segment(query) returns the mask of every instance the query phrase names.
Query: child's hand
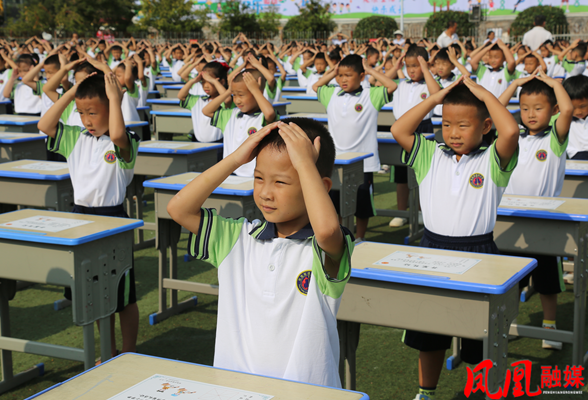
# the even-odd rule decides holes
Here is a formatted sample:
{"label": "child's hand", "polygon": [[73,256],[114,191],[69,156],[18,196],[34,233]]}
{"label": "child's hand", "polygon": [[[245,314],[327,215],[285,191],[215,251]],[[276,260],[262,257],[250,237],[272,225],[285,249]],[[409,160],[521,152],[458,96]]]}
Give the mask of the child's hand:
{"label": "child's hand", "polygon": [[552,88],[556,85],[561,85],[561,83],[545,74],[541,68],[540,67],[535,71],[536,77],[536,78],[540,80],[545,83]]}
{"label": "child's hand", "polygon": [[86,58],[81,58],[77,60],[76,60],[65,65],[65,67],[68,71],[73,70],[76,66],[84,61],[86,61]]}
{"label": "child's hand", "polygon": [[123,95],[122,89],[118,80],[115,75],[111,71],[111,73],[105,75],[104,80],[105,78],[105,88],[107,96],[110,101],[114,102],[119,105],[121,104]]}
{"label": "child's hand", "polygon": [[258,92],[261,93],[261,88],[260,90],[261,82],[261,77],[256,81],[252,74],[248,72],[244,72],[243,75],[243,79],[249,91],[253,94]]}
{"label": "child's hand", "polygon": [[447,87],[434,94],[430,96],[435,102],[437,104],[442,104],[443,100],[446,96],[454,87],[458,85],[464,80],[464,76],[460,76],[457,80]]}
{"label": "child's hand", "polygon": [[266,136],[274,129],[276,128],[279,121],[276,121],[264,127],[258,131],[250,135],[229,157],[234,160],[235,164],[235,169],[253,160],[257,156],[258,152],[257,148],[261,140]]}
{"label": "child's hand", "polygon": [[448,55],[449,59],[452,64],[456,65],[460,62],[458,62],[457,53],[455,48],[450,46],[448,49]]}
{"label": "child's hand", "polygon": [[320,136],[315,138],[314,143],[309,139],[307,135],[300,127],[293,123],[286,124],[280,121],[278,123],[278,132],[286,144],[287,151],[293,166],[297,171],[305,166],[316,164],[320,150]]}
{"label": "child's hand", "polygon": [[485,102],[486,97],[489,95],[494,96],[484,88],[476,83],[469,77],[465,77],[464,79],[464,83],[470,90],[480,101]]}
{"label": "child's hand", "polygon": [[422,56],[418,56],[417,59],[420,65],[421,69],[423,73],[424,74],[429,72],[429,68],[428,64],[424,59]]}
{"label": "child's hand", "polygon": [[198,75],[201,76],[203,80],[212,84],[213,84],[220,79],[218,78],[213,78],[210,74],[205,71],[204,71]]}
{"label": "child's hand", "polygon": [[535,70],[533,74],[525,77],[516,79],[513,83],[520,87],[533,79],[537,77],[537,72],[539,71],[540,67],[536,70]]}

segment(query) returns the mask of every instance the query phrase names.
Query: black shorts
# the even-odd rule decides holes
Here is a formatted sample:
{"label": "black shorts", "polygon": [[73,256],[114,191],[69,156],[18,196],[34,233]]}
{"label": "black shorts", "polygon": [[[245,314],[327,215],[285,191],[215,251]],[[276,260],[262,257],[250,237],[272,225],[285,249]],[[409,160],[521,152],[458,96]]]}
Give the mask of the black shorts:
{"label": "black shorts", "polygon": [[[498,249],[493,240],[493,231],[487,234],[467,237],[451,237],[438,235],[426,229],[420,243],[421,247],[435,248],[440,249],[459,251],[492,254],[499,254]],[[446,350],[451,347],[452,337],[443,335],[422,332],[410,330],[406,330],[403,338],[403,342],[410,347],[420,351],[431,351]],[[471,364],[476,364],[482,361],[483,357],[483,342],[478,340],[468,339],[461,339],[461,359],[465,362]]]}
{"label": "black shorts", "polygon": [[[394,182],[398,184],[408,184],[408,167],[404,166],[394,166]],[[431,119],[427,119],[420,122],[414,133],[426,134],[430,134],[434,133],[434,127]]]}
{"label": "black shorts", "polygon": [[570,159],[577,160],[588,160],[588,151],[580,151],[582,152],[578,152]]}
{"label": "black shorts", "polygon": [[513,253],[504,253],[507,255],[519,257],[535,258],[537,261],[537,267],[522,279],[519,283],[520,290],[529,284],[529,278],[533,277],[533,288],[539,293],[545,295],[557,294],[563,292],[565,289],[565,285],[563,281],[563,271],[557,256],[533,255]]}
{"label": "black shorts", "polygon": [[[356,210],[355,217],[360,218],[369,218],[375,216],[376,212],[373,200],[373,172],[364,173],[364,183],[359,186],[357,192]],[[339,190],[330,190],[329,194],[339,216],[340,214],[340,194]]]}
{"label": "black shorts", "polygon": [[[134,268],[134,258],[133,256],[131,269],[126,272],[121,279],[118,286],[117,297],[117,307],[115,312],[122,312],[126,306],[130,304],[136,303],[136,292]],[[72,212],[81,214],[105,216],[124,218],[129,218],[122,205],[109,207],[87,207],[76,205],[74,205]],[[64,291],[64,297],[71,301],[72,297],[71,288],[66,287]]]}

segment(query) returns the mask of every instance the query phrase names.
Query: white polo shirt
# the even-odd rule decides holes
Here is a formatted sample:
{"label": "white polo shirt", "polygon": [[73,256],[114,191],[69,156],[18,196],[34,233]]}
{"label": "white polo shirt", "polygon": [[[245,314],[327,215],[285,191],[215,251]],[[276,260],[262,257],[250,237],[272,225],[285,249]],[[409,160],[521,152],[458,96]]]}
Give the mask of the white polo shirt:
{"label": "white polo shirt", "polygon": [[140,87],[134,82],[134,92],[132,93],[125,89],[122,100],[121,105],[122,112],[125,123],[135,121],[141,121],[138,113],[137,108],[139,104],[139,95]]}
{"label": "white polo shirt", "polygon": [[[221,109],[216,111],[211,120],[211,125],[220,129],[223,134],[223,158],[225,158],[233,152],[247,139],[249,135],[258,131],[266,125],[264,114],[260,111],[248,114],[242,113],[238,108],[230,109]],[[252,161],[239,167],[234,173],[238,176],[245,176],[250,177],[254,176],[255,160]],[[276,112],[276,119],[280,118]]]}
{"label": "white polo shirt", "polygon": [[339,344],[336,316],[345,285],[350,275],[350,262],[353,245],[351,233],[345,231],[346,250],[343,255],[337,277],[329,277],[323,268],[324,252],[319,248],[310,224],[287,238],[278,238],[273,223],[219,217],[215,209],[202,209],[200,231],[189,235],[188,252],[194,257],[208,262],[218,268],[219,290],[218,313],[214,361],[214,367],[222,368],[327,386],[341,387],[339,375]]}
{"label": "white polo shirt", "polygon": [[458,162],[455,152],[447,146],[425,138],[422,134],[415,134],[415,142],[410,153],[403,151],[401,160],[415,171],[420,193],[420,202],[425,227],[432,232],[440,235],[460,237],[486,234],[493,231],[495,225],[498,205],[507,186],[512,172],[517,164],[517,152],[513,156],[506,169],[502,169],[494,144],[489,147],[481,147],[467,155],[462,155]]}
{"label": "white polo shirt", "polygon": [[[65,125],[73,126],[77,126],[82,128],[86,128],[85,127],[82,122],[81,117],[77,109],[75,101],[73,99],[63,112],[59,120]],[[61,98],[62,95],[58,96]]]}
{"label": "white polo shirt", "polygon": [[197,82],[190,88],[189,93],[190,95],[201,96],[207,96],[207,95],[203,88],[202,82]]}
{"label": "white polo shirt", "polygon": [[577,62],[570,61],[566,58],[562,61],[561,65],[566,72],[566,78],[567,78],[578,75],[583,74],[586,68],[586,63],[585,61],[581,61]]}
{"label": "white polo shirt", "polygon": [[284,83],[284,82],[281,77],[276,77],[276,83],[274,89],[274,91],[272,91],[267,83],[264,89],[264,93],[263,94],[266,99],[272,104],[279,102],[279,97],[280,99],[282,91]]}
{"label": "white polo shirt", "polygon": [[554,71],[556,66],[559,62],[557,55],[552,55],[548,57],[544,57],[543,59],[547,67],[547,71],[546,73],[549,77],[553,77],[554,75]]}
{"label": "white polo shirt", "polygon": [[522,195],[552,197],[559,197],[565,176],[566,150],[568,143],[568,138],[561,144],[556,132],[556,117],[552,117],[551,124],[546,131],[535,135],[530,135],[524,126],[520,126],[519,147],[519,164],[513,172],[505,193],[513,195]]}
{"label": "white polo shirt", "polygon": [[19,79],[15,84],[12,94],[12,98],[14,99],[14,112],[17,114],[25,113],[32,114],[40,114],[42,107],[41,100],[41,96],[35,95],[32,88],[22,83]]}
{"label": "white polo shirt", "polygon": [[183,66],[184,65],[184,61],[180,60],[172,60],[173,64],[173,65],[170,69],[172,76],[173,81],[178,82],[182,80],[182,79],[178,73],[178,72]]}
{"label": "white polo shirt", "polygon": [[12,75],[13,70],[11,69],[6,69],[0,73],[0,101],[10,100],[9,98],[5,98],[3,95],[3,91],[10,78]]}
{"label": "white polo shirt", "polygon": [[370,172],[379,171],[380,167],[377,138],[377,123],[378,113],[384,105],[390,101],[386,87],[375,87],[368,90],[361,87],[353,92],[346,92],[339,87],[329,86],[319,86],[318,97],[319,102],[325,106],[328,116],[328,128],[333,138],[337,154],[352,152],[372,153],[375,155],[364,160],[364,172]]}
{"label": "white polo shirt", "polygon": [[[458,79],[461,75],[462,74],[455,74],[451,73],[453,74],[447,79],[442,79],[441,77],[437,77],[436,79],[439,84],[441,88],[445,88],[449,86]],[[435,107],[433,111],[433,114],[437,116],[442,116],[443,104],[440,104],[436,106]]]}
{"label": "white polo shirt", "polygon": [[[420,81],[405,80],[400,82],[395,92],[394,92],[391,104],[393,107],[393,111],[394,115],[397,120],[408,111],[416,105],[423,101],[430,96],[430,93],[426,83],[424,80]],[[430,119],[433,114],[433,110],[422,119],[425,120]]]}
{"label": "white polo shirt", "polygon": [[75,126],[70,126],[59,123],[55,138],[48,138],[47,146],[48,150],[62,155],[66,157],[74,193],[74,202],[78,205],[88,207],[102,207],[117,206],[123,203],[126,193],[126,187],[131,183],[134,173],[134,166],[140,140],[136,134],[127,130],[127,135],[131,144],[131,159],[128,163],[121,157],[120,150],[111,140],[109,136],[104,135],[98,138],[94,137],[85,129]]}
{"label": "white polo shirt", "polygon": [[[210,101],[210,96],[198,96],[188,95],[185,100],[180,102],[180,107],[191,110],[191,115],[193,126],[194,136],[198,142],[215,142],[223,137],[222,131],[218,128],[211,125],[211,118],[203,114],[202,110]],[[225,108],[225,103],[221,104],[221,108]]]}
{"label": "white polo shirt", "polygon": [[569,158],[573,158],[578,152],[588,151],[588,118],[582,119],[577,118],[573,117],[569,132],[568,141],[567,154]]}
{"label": "white polo shirt", "polygon": [[494,70],[480,62],[478,68],[475,72],[479,84],[492,93],[497,99],[507,89],[512,80],[517,79],[520,73],[520,71],[515,70],[512,75],[509,73],[507,67],[502,67],[496,70]]}

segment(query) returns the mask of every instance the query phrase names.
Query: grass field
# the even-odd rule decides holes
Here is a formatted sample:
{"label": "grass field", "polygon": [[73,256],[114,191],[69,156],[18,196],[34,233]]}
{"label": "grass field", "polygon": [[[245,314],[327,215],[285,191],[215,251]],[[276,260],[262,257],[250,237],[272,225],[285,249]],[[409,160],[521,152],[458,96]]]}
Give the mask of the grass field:
{"label": "grass field", "polygon": [[[217,304],[217,297],[198,295],[198,306],[153,326],[149,326],[148,315],[157,311],[157,251],[152,248],[135,252],[137,293],[140,312],[138,351],[145,354],[203,364],[211,365],[213,360]],[[402,330],[362,325],[358,354],[357,389],[366,393],[374,400],[395,399],[413,400],[418,387],[417,364],[417,352],[401,344]],[[62,298],[62,288],[44,285],[36,285],[18,293],[10,304],[12,332],[14,337],[82,348],[82,329],[71,324],[71,309],[53,312],[52,302]],[[61,382],[83,371],[82,363],[13,352],[16,372],[28,369],[41,362],[45,363],[45,375],[0,396],[0,399],[23,399],[57,383]],[[540,383],[540,366],[558,366],[562,370],[571,363],[571,345],[565,345],[562,351],[542,350],[540,340],[517,339],[509,342],[509,362],[527,359],[533,361],[532,388]],[[217,283],[216,270],[206,263],[194,261],[185,263],[183,258],[187,237],[183,236],[180,243],[179,261],[180,279],[210,283]],[[463,392],[466,379],[466,365],[460,365],[455,371],[442,370],[437,399],[465,399]],[[392,229],[388,227],[389,218],[376,217],[371,220],[367,240],[401,244],[409,229],[405,228]],[[388,182],[388,175],[376,175],[376,208],[392,208],[396,206],[395,185]],[[559,297],[558,328],[572,330],[573,288],[569,285],[566,292]],[[540,326],[542,318],[541,308],[538,296],[533,296],[529,302],[520,304],[519,323]],[[148,203],[146,220],[153,220],[153,195],[148,191],[145,197]],[[585,396],[571,395],[551,395],[551,399],[579,399]],[[194,295],[181,292],[180,300]],[[482,399],[478,392],[469,399]],[[390,304],[390,307],[402,307],[402,304]],[[117,339],[120,348],[121,338],[117,333]]]}

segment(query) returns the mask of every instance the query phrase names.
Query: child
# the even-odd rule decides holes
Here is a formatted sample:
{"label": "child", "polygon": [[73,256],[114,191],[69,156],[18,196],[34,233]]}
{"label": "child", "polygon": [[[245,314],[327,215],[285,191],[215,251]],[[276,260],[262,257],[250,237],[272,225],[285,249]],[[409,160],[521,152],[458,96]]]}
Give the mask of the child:
{"label": "child", "polygon": [[588,160],[588,125],[585,118],[588,116],[588,77],[582,75],[578,75],[565,80],[563,85],[570,98],[573,105],[573,119],[570,127],[569,142],[567,149],[567,153],[569,158],[577,160]]}
{"label": "child", "polygon": [[[573,111],[573,105],[562,84],[547,76],[544,71],[538,70],[535,75],[515,80],[502,95],[499,100],[506,106],[517,87],[522,87],[520,93],[521,125],[519,142],[520,154],[518,167],[514,170],[505,194],[551,197],[559,197],[565,176],[566,150]],[[537,268],[531,273],[535,290],[539,292],[544,313],[543,328],[556,329],[557,294],[565,290],[560,266],[556,256],[533,255],[538,262]],[[542,347],[561,350],[562,342],[543,340]],[[519,282],[521,288],[528,286],[528,277]]]}
{"label": "child", "polygon": [[[62,96],[39,121],[38,128],[49,136],[48,149],[66,157],[74,191],[74,213],[99,215],[128,218],[122,203],[125,199],[126,189],[133,179],[133,171],[139,144],[139,137],[134,133],[126,130],[121,109],[122,92],[113,73],[106,75],[93,75],[80,82]],[[122,352],[135,352],[138,331],[139,313],[136,301],[134,271],[133,266],[120,281],[118,292],[118,304],[116,312],[119,312],[123,343]],[[75,126],[64,125],[59,120],[64,110],[74,99],[86,129]],[[111,353],[113,357],[117,355],[116,342],[114,338],[114,315],[112,315],[111,326]]]}
{"label": "child", "polygon": [[[393,112],[397,120],[414,106],[440,90],[439,85],[429,71],[427,63],[428,59],[428,54],[425,48],[413,44],[409,48],[404,59],[408,76],[410,80],[401,82],[392,100]],[[398,210],[407,210],[409,193],[408,184],[408,173],[406,167],[394,167],[394,180],[397,186],[397,198]],[[429,114],[425,115],[418,127],[416,132],[423,133],[433,133],[434,131],[431,119],[432,115],[432,109]],[[407,218],[394,217],[390,222],[388,226],[395,227],[400,227],[407,223]]]}
{"label": "child", "polygon": [[0,49],[0,101],[10,100],[10,98],[4,96],[4,90],[13,72],[12,68],[7,68],[7,64],[4,58],[8,57],[5,49],[1,48]]}
{"label": "child", "polygon": [[[334,387],[341,387],[339,375],[339,345],[336,316],[342,294],[350,273],[350,259],[354,244],[351,233],[339,225],[337,214],[328,194],[335,155],[335,148],[329,133],[321,123],[307,119],[295,118],[271,124],[254,133],[232,153],[192,181],[169,202],[168,211],[172,218],[191,232],[188,242],[188,251],[193,257],[207,261],[217,268],[220,288],[214,363],[215,367]],[[237,167],[246,165],[256,159],[254,193],[255,203],[264,215],[265,223],[251,222],[244,218],[234,219],[218,216],[216,210],[201,208],[208,197]]]}
{"label": "child", "polygon": [[[273,94],[273,98],[270,99],[270,103],[275,104],[273,103],[279,102],[281,95],[283,87],[286,81],[286,70],[282,63],[278,60],[274,54],[270,52],[268,57],[266,59],[269,71],[274,76],[279,73],[280,76],[276,78],[276,84],[275,91],[269,95]],[[279,66],[279,72],[277,69]]]}
{"label": "child", "polygon": [[[511,114],[494,95],[467,77],[462,77],[450,86],[427,98],[405,113],[391,128],[392,134],[404,150],[401,160],[415,170],[420,192],[420,201],[424,220],[425,230],[420,246],[478,253],[498,253],[492,234],[496,219],[498,205],[517,161],[518,126]],[[446,350],[450,348],[452,338],[447,336],[420,332],[406,331],[404,338],[405,344],[420,351],[419,356],[419,393],[414,400],[433,400],[441,371]],[[438,144],[433,140],[426,140],[422,134],[414,133],[421,121],[439,103],[443,103],[443,136],[445,144]],[[462,338],[461,358],[466,362],[476,364],[482,360],[482,342]],[[483,143],[483,136],[489,132],[493,121],[499,133],[497,140],[488,148]],[[465,85],[458,84],[463,80]]]}
{"label": "child", "polygon": [[[201,110],[203,114],[212,119],[211,124],[223,131],[223,159],[238,149],[241,144],[251,135],[278,118],[270,102],[264,98],[261,88],[265,86],[265,81],[259,71],[251,69],[238,74],[231,83],[228,90],[211,101]],[[255,166],[253,162],[249,162],[234,170],[235,175],[253,177]],[[221,109],[221,105],[232,93],[233,101],[237,108],[231,109]]]}
{"label": "child", "polygon": [[[325,56],[325,54],[321,52],[316,52],[314,56],[302,65],[298,71],[298,80],[301,86],[302,87],[306,87],[306,94],[313,95],[317,94],[313,87],[320,79],[324,74],[328,66]],[[315,72],[313,72],[307,68],[314,64]],[[306,74],[308,70],[311,74]]]}
{"label": "child", "polygon": [[[227,82],[227,69],[218,62],[211,62],[206,64],[202,72],[192,79],[187,82],[178,94],[181,108],[191,109],[194,134],[189,136],[193,141],[204,142],[214,142],[223,138],[222,131],[218,128],[211,125],[211,119],[202,113],[202,109],[210,102],[226,92]],[[202,80],[204,80],[203,89],[206,94],[205,96],[197,96],[189,94],[191,87]],[[222,108],[231,108],[232,103],[232,99],[229,95],[221,105]]]}
{"label": "child", "polygon": [[[22,82],[25,85],[29,86],[33,91],[36,96],[41,96],[41,116],[43,116],[46,112],[54,103],[52,99],[43,92],[43,88],[47,81],[38,80],[39,74],[44,67],[46,79],[49,80],[60,70],[61,64],[58,54],[54,54],[46,58],[33,68],[23,77]],[[69,82],[66,76],[62,78],[61,83],[62,87],[57,90],[62,94],[64,89],[69,89]]]}
{"label": "child", "polygon": [[[137,57],[138,61],[136,65],[133,58],[128,58],[118,65],[114,72],[120,85],[126,89],[124,93],[121,105],[123,113],[124,122],[141,121],[137,111],[137,107],[139,106],[140,92],[141,89],[146,90],[146,81],[143,72],[144,71],[142,63],[139,57]],[[135,83],[139,80],[140,84]],[[106,70],[103,71],[107,74]]]}
{"label": "child", "polygon": [[566,78],[582,74],[586,68],[586,63],[584,59],[587,49],[587,44],[577,39],[573,43],[558,54],[555,50],[552,50],[558,57],[561,61],[561,65],[566,72]]}
{"label": "child", "polygon": [[[397,86],[395,82],[383,74],[370,67],[359,55],[348,55],[337,66],[322,77],[313,87],[317,94],[319,102],[324,105],[327,110],[329,131],[333,133],[337,153],[354,152],[372,153],[375,155],[364,160],[364,183],[358,187],[356,212],[357,240],[362,241],[365,235],[370,217],[375,216],[375,210],[373,206],[373,172],[380,170],[377,139],[377,121],[378,113],[384,105],[390,101],[389,96],[396,90]],[[371,74],[385,87],[375,87],[368,90],[364,89],[361,84],[367,74]],[[333,193],[332,197],[336,210],[339,205],[338,193]],[[340,87],[326,86],[335,77]]]}
{"label": "child", "polygon": [[[21,115],[32,115],[39,116],[41,112],[41,96],[35,94],[32,88],[26,85],[21,81],[16,81],[20,78],[21,80],[29,71],[33,67],[38,64],[38,59],[36,55],[22,54],[18,59],[16,63],[8,58],[4,58],[12,68],[13,72],[8,82],[4,88],[4,97],[14,99],[14,113]],[[35,78],[38,80],[38,76]]]}
{"label": "child", "polygon": [[107,48],[103,53],[108,59],[108,65],[112,71],[127,57],[123,52],[123,47],[119,45],[112,45]]}
{"label": "child", "polygon": [[[435,56],[435,65],[437,72],[437,81],[442,89],[449,86],[459,78],[462,74],[456,75],[453,71],[455,67],[453,62],[458,62],[456,50],[452,46],[440,49]],[[437,105],[434,110],[434,115],[438,116],[442,116],[442,105]]]}

